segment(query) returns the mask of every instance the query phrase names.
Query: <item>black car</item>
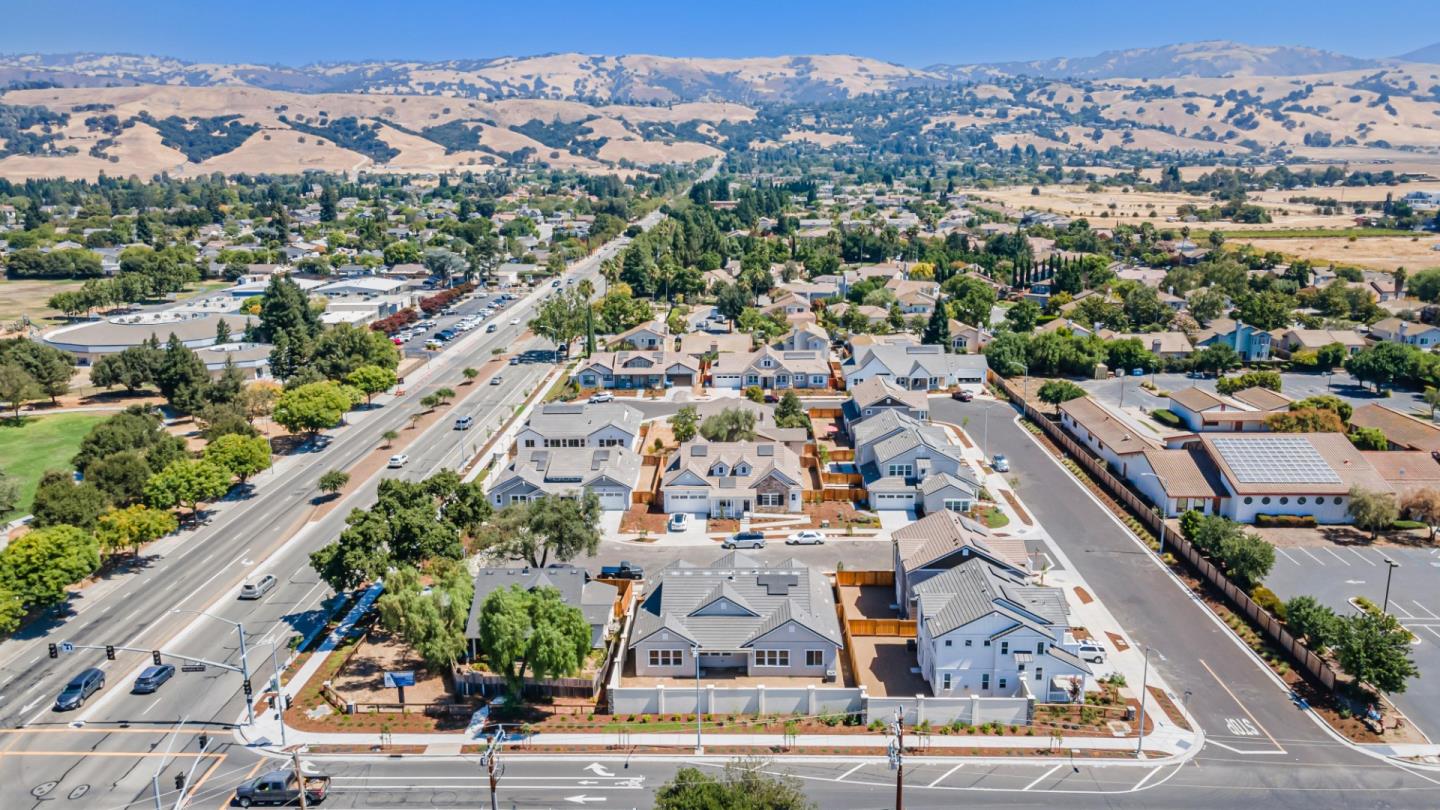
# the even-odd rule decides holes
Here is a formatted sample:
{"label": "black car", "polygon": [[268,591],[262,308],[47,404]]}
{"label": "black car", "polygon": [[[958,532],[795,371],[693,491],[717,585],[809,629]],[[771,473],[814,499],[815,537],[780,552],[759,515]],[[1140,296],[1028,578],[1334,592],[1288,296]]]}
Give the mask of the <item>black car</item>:
{"label": "black car", "polygon": [[456,334],[448,328],[437,333],[434,338],[440,341],[445,342],[451,340]]}
{"label": "black car", "polygon": [[97,668],[89,668],[78,675],[67,684],[58,696],[54,705],[56,711],[66,711],[81,707],[89,697],[104,686],[105,682],[104,672]]}
{"label": "black car", "polygon": [[168,664],[147,667],[137,678],[132,687],[132,692],[138,694],[148,694],[156,691],[176,673],[175,666]]}

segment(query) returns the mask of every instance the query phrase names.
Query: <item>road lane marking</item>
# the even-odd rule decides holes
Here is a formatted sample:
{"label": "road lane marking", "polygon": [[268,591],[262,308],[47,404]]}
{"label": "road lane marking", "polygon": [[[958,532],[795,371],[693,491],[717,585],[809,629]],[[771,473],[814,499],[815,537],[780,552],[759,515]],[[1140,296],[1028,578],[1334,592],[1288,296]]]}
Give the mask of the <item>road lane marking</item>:
{"label": "road lane marking", "polygon": [[1022,791],[1028,791],[1055,772],[1057,770],[1058,770],[1066,765],[1062,763],[1054,766],[1042,774],[1023,788]]}
{"label": "road lane marking", "polygon": [[1421,610],[1430,615],[1429,618],[1440,619],[1436,614],[1417,601],[1418,600],[1409,600]]}
{"label": "road lane marking", "polygon": [[1426,630],[1437,637],[1437,639],[1440,639],[1440,632],[1438,632],[1432,627],[1428,625],[1418,625],[1422,628]]}
{"label": "road lane marking", "polygon": [[1129,792],[1137,792],[1143,789],[1146,783],[1164,770],[1164,765],[1153,769],[1131,788]]}
{"label": "road lane marking", "polygon": [[1402,619],[1413,619],[1418,618],[1400,605],[1397,600],[1389,604],[1389,609],[1394,612],[1400,614]]}
{"label": "road lane marking", "polygon": [[162,699],[157,697],[154,701],[141,712],[141,716],[147,715]]}
{"label": "road lane marking", "polygon": [[1326,563],[1307,549],[1302,547],[1297,549],[1300,552],[1311,558],[1313,560],[1318,564],[1322,566],[1326,566]]}
{"label": "road lane marking", "polygon": [[1276,551],[1286,559],[1292,563],[1297,565],[1301,565],[1301,563],[1284,550],[1280,548],[1276,548]]}
{"label": "road lane marking", "polygon": [[1330,548],[1327,547],[1323,549],[1337,560],[1348,567],[1350,563]]}
{"label": "road lane marking", "polygon": [[1284,749],[1254,716],[1245,705],[1224,683],[1204,659],[1197,659],[1215,681],[1235,702],[1256,727],[1261,731],[1277,750],[1283,753]]}
{"label": "road lane marking", "polygon": [[860,763],[848,770],[843,774],[833,779],[835,782],[841,781],[855,772],[863,768],[866,763]]}
{"label": "road lane marking", "polygon": [[1353,548],[1349,548],[1350,551],[1362,561],[1369,565],[1375,566],[1377,563],[1362,553],[1357,549]]}
{"label": "road lane marking", "polygon": [[956,771],[963,767],[964,763],[956,765],[947,771],[941,776],[937,778],[925,787],[933,787],[951,775]]}

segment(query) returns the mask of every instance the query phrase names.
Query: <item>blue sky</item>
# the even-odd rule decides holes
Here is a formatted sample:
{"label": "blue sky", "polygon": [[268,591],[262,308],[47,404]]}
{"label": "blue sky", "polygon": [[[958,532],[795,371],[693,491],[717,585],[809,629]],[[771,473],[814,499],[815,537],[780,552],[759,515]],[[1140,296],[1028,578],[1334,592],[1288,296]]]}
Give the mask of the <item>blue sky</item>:
{"label": "blue sky", "polygon": [[117,51],[166,55],[194,61],[253,62],[297,65],[315,61],[398,58],[413,59],[474,58],[567,51],[704,56],[744,56],[809,53],[853,53],[913,66],[1094,54],[1102,50],[1221,38],[1260,44],[1308,45],[1365,57],[1391,56],[1440,41],[1440,2],[1341,3],[1333,0],[1261,0],[1142,4],[1107,0],[914,1],[804,0],[547,0],[497,3],[486,0],[354,0],[345,3],[326,0],[139,0],[100,2],[89,0],[0,0],[0,52]]}

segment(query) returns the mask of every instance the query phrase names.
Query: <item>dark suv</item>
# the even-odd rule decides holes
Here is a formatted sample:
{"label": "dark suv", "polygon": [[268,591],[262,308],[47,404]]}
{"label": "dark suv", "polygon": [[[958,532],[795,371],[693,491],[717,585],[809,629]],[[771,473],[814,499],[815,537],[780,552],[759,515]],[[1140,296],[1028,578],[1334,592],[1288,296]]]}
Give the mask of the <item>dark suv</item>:
{"label": "dark suv", "polygon": [[56,711],[65,711],[82,707],[89,697],[105,685],[104,672],[97,668],[89,668],[78,675],[69,682],[57,697],[54,707]]}

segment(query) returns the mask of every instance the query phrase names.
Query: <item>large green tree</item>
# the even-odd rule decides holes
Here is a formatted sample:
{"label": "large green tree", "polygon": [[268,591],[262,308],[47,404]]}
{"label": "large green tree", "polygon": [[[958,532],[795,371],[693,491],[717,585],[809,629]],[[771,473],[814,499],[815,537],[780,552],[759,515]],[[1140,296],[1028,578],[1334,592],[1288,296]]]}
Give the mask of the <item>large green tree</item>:
{"label": "large green tree", "polygon": [[97,543],[93,535],[73,526],[60,525],[30,531],[12,542],[0,554],[0,584],[16,596],[25,609],[43,608],[64,601],[70,585],[77,583],[98,569],[100,562]]}
{"label": "large green tree", "polygon": [[110,511],[100,517],[95,532],[99,544],[107,553],[114,554],[128,548],[136,555],[143,544],[156,540],[177,530],[178,522],[172,513],[166,510],[154,509],[138,503],[127,507]]}
{"label": "large green tree", "polygon": [[757,420],[756,414],[753,410],[738,408],[726,408],[721,411],[706,418],[700,425],[700,434],[709,441],[721,442],[753,441],[756,435],[755,431]]}
{"label": "large green tree", "polygon": [[787,775],[773,775],[758,761],[741,760],[729,763],[720,775],[688,766],[679,769],[672,779],[658,788],[655,799],[655,810],[813,810],[819,805],[807,798],[798,779]]}
{"label": "large green tree", "polygon": [[231,484],[232,476],[228,470],[210,461],[205,460],[183,459],[172,462],[150,478],[145,487],[146,502],[154,508],[165,509],[180,507],[189,508],[192,519],[197,515],[200,503],[216,500],[225,495]]}
{"label": "large green tree", "polygon": [[504,677],[512,694],[518,697],[522,692],[527,670],[539,679],[567,676],[579,671],[590,649],[591,631],[580,609],[565,603],[558,590],[546,586],[527,591],[517,585],[493,591],[482,604],[478,623],[480,647],[489,666]]}
{"label": "large green tree", "polygon": [[316,341],[314,353],[314,366],[325,378],[338,381],[345,380],[356,370],[365,367],[378,367],[383,370],[393,372],[398,367],[400,356],[398,348],[381,332],[356,327],[349,324],[338,324],[322,332]]}
{"label": "large green tree", "polygon": [[489,553],[506,560],[522,561],[533,567],[542,568],[553,558],[560,561],[568,561],[583,553],[593,557],[600,543],[599,522],[601,511],[597,495],[588,492],[578,497],[543,496],[527,503],[512,504],[500,510],[477,533],[478,544]]}
{"label": "large green tree", "polygon": [[1420,675],[1413,658],[1413,647],[1410,634],[1392,614],[1362,611],[1343,618],[1340,622],[1334,647],[1336,659],[1344,671],[1360,682],[1388,694],[1399,694],[1405,691],[1409,680]]}
{"label": "large green tree", "polygon": [[283,392],[278,399],[273,412],[273,420],[292,432],[305,432],[313,434],[336,425],[352,405],[351,397],[335,382],[325,381],[305,384]]}
{"label": "large green tree", "polygon": [[408,566],[386,575],[385,592],[376,602],[382,626],[398,635],[418,655],[432,674],[446,675],[464,656],[466,649],[465,631],[473,593],[473,580],[463,563],[452,560],[438,560],[427,571],[431,585],[426,587],[416,569]]}
{"label": "large green tree", "polygon": [[96,521],[109,505],[106,495],[102,490],[90,482],[76,483],[70,473],[52,470],[45,473],[37,487],[31,509],[36,526],[72,525],[88,531],[94,528]]}
{"label": "large green tree", "polygon": [[207,445],[204,452],[204,458],[224,469],[237,478],[243,484],[252,476],[271,467],[271,453],[268,439],[262,436],[246,436],[238,434],[226,434],[216,438]]}
{"label": "large green tree", "polygon": [[188,414],[198,412],[208,401],[208,389],[211,383],[210,375],[203,360],[172,332],[167,342],[159,365],[154,372],[154,381],[162,394],[173,408]]}

